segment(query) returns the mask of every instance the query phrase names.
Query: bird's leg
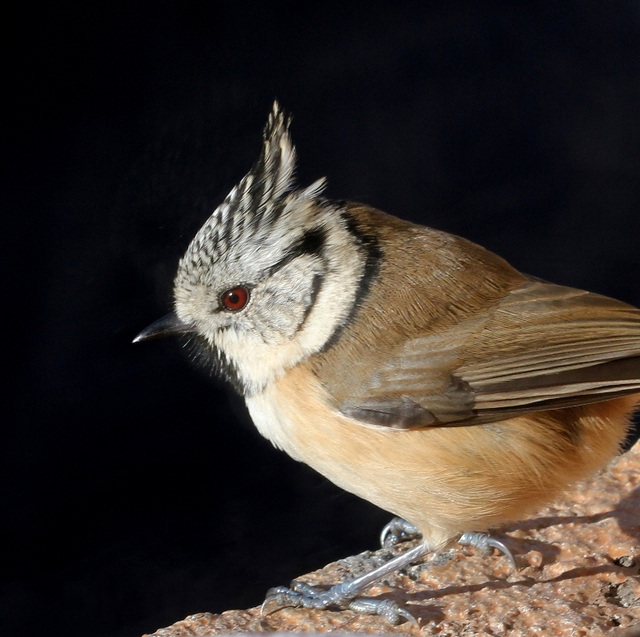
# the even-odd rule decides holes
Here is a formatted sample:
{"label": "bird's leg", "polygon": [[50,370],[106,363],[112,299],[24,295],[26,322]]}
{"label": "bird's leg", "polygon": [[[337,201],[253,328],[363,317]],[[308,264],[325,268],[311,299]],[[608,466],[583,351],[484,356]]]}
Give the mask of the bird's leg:
{"label": "bird's leg", "polygon": [[345,582],[333,586],[327,590],[320,590],[307,584],[293,580],[291,588],[279,587],[270,589],[262,606],[262,613],[269,614],[284,607],[295,606],[313,609],[324,609],[328,608],[343,609],[348,608],[360,613],[380,615],[392,624],[409,621],[417,625],[416,619],[407,611],[391,600],[382,600],[356,597],[367,587],[378,580],[412,563],[431,551],[431,548],[425,541],[417,546],[385,563],[369,572]]}
{"label": "bird's leg", "polygon": [[[294,580],[289,588],[281,586],[270,589],[262,606],[262,614],[269,614],[282,608],[294,606],[311,609],[349,609],[364,614],[380,615],[392,624],[408,621],[418,625],[413,615],[393,601],[358,597],[369,585],[382,578],[409,565],[431,551],[431,546],[424,541],[417,546],[362,575],[333,586],[327,590],[321,590],[308,584]],[[422,535],[416,526],[400,518],[395,518],[385,526],[381,534],[381,542],[384,547]],[[504,554],[509,560],[514,570],[518,570],[511,551],[500,541],[484,533],[468,532],[459,537],[458,543],[464,546],[472,546],[485,551],[495,548]]]}

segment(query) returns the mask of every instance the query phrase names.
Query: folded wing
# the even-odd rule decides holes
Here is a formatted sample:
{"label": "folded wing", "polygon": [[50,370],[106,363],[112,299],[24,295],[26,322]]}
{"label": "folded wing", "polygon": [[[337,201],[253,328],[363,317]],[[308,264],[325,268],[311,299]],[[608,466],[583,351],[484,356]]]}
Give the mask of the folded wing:
{"label": "folded wing", "polygon": [[340,406],[344,414],[366,423],[401,428],[441,425],[464,425],[494,421],[529,412],[580,405],[640,392],[640,310],[600,295],[532,280],[513,291],[481,316],[472,316],[437,335],[429,334],[408,340]]}

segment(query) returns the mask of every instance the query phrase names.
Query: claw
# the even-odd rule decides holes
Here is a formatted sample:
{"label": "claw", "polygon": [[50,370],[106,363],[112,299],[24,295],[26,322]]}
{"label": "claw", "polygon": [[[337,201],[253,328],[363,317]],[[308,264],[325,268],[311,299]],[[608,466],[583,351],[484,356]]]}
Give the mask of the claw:
{"label": "claw", "polygon": [[380,536],[380,543],[383,548],[393,546],[400,542],[421,537],[421,533],[417,527],[409,522],[399,517],[395,517],[383,527]]}
{"label": "claw", "polygon": [[349,608],[354,611],[362,614],[375,615],[381,616],[391,624],[396,625],[405,621],[410,623],[419,628],[418,620],[408,611],[392,600],[384,600],[368,598],[356,598],[348,604]]}
{"label": "claw", "polygon": [[464,534],[459,538],[458,543],[462,545],[471,546],[475,547],[487,552],[492,548],[494,548],[505,555],[509,561],[513,571],[517,571],[518,569],[514,556],[506,545],[502,542],[485,533],[469,532]]}
{"label": "claw", "polygon": [[296,604],[292,597],[293,591],[285,586],[277,586],[268,590],[263,603],[261,606],[261,615],[268,615],[279,610],[286,607],[295,606]]}
{"label": "claw", "polygon": [[264,600],[260,608],[261,615],[269,615],[290,605],[280,595],[285,595],[287,588],[280,586],[268,590]]}
{"label": "claw", "polygon": [[261,607],[261,614],[267,615],[287,607],[296,607],[323,609],[331,605],[331,598],[325,591],[321,591],[308,584],[294,580],[291,584],[291,588],[280,586],[269,589],[265,599]]}
{"label": "claw", "polygon": [[281,603],[277,600],[275,596],[270,595],[270,590],[262,604],[260,608],[260,615],[267,616],[284,608],[291,605],[287,603]]}

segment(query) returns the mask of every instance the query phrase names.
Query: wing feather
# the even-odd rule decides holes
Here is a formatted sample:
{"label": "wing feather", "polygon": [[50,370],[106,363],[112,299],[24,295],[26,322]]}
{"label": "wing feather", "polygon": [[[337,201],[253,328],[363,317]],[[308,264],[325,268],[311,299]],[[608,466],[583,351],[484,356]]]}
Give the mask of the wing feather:
{"label": "wing feather", "polygon": [[506,419],[515,415],[546,409],[567,407],[605,400],[640,391],[640,311],[621,302],[598,295],[538,281],[531,280],[511,292],[495,305],[448,328],[443,333],[422,335],[405,341],[340,407],[345,414],[368,423],[403,428],[449,424],[465,425]]}

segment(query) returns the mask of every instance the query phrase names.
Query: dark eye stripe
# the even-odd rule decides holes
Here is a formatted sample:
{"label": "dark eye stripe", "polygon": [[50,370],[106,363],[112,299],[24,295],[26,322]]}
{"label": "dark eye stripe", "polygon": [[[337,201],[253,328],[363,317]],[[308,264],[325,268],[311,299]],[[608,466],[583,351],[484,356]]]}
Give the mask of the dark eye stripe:
{"label": "dark eye stripe", "polygon": [[341,212],[341,217],[356,244],[364,256],[364,268],[358,283],[358,289],[350,311],[346,318],[338,325],[331,336],[323,346],[322,351],[326,351],[340,339],[344,329],[353,319],[361,306],[369,291],[371,284],[377,277],[383,256],[378,237],[360,228],[354,215],[345,208]]}
{"label": "dark eye stripe", "polygon": [[305,255],[320,255],[324,249],[327,239],[326,231],[319,227],[307,230],[297,242],[292,245],[282,258],[269,269],[269,276],[276,272],[296,258]]}

